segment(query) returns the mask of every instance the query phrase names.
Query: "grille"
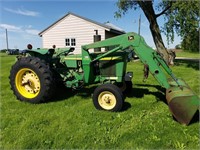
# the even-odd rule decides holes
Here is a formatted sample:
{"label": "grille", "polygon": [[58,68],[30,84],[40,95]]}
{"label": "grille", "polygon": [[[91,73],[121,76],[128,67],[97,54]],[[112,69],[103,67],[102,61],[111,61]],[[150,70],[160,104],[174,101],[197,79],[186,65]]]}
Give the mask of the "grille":
{"label": "grille", "polygon": [[103,76],[116,76],[116,61],[111,60],[113,61],[111,61],[101,60],[99,64],[100,70],[100,75]]}

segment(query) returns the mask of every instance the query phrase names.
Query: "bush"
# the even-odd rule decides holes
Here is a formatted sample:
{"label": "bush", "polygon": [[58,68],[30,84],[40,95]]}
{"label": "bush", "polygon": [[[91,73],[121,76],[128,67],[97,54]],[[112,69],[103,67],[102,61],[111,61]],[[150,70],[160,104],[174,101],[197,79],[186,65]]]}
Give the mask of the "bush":
{"label": "bush", "polygon": [[2,49],[1,51],[0,49],[0,53],[6,53],[7,49]]}
{"label": "bush", "polygon": [[175,49],[181,49],[181,44],[179,44],[175,46]]}

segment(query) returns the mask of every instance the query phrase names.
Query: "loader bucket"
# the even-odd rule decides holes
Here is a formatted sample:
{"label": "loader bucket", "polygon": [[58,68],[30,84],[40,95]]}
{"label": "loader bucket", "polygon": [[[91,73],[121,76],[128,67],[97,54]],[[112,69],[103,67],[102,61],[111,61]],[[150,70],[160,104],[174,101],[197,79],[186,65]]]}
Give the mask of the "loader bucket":
{"label": "loader bucket", "polygon": [[182,79],[178,79],[179,86],[177,86],[177,83],[173,80],[172,79],[168,80],[168,82],[170,85],[170,89],[169,87],[166,91],[166,97],[168,104],[169,108],[176,120],[182,124],[188,125],[199,108],[200,102],[200,100],[198,96],[194,94],[194,93],[186,83]]}

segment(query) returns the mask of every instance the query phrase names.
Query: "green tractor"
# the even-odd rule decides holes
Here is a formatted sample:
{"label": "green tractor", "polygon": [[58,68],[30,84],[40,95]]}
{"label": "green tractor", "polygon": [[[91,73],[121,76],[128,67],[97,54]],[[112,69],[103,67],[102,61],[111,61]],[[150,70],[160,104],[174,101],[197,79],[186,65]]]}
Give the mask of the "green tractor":
{"label": "green tractor", "polygon": [[[199,100],[198,96],[194,94],[186,83],[181,79],[176,78],[163,58],[159,53],[148,46],[142,37],[135,33],[130,32],[116,37],[110,38],[105,40],[82,46],[82,54],[70,54],[75,48],[58,48],[34,50],[28,49],[25,56],[18,57],[18,59],[11,69],[10,74],[10,82],[11,88],[18,99],[22,101],[33,103],[38,103],[46,101],[51,98],[52,94],[54,92],[56,84],[62,82],[67,88],[78,89],[94,84],[98,84],[97,88],[94,90],[92,98],[94,106],[98,109],[112,111],[119,111],[123,108],[124,100],[123,91],[127,91],[132,88],[132,82],[133,72],[126,72],[128,54],[127,49],[132,50],[140,59],[144,63],[145,69],[145,77],[147,77],[149,70],[162,87],[166,88],[166,97],[170,110],[175,118],[181,123],[188,125],[199,108]],[[91,53],[89,49],[103,48],[110,49],[110,50],[103,52]],[[166,72],[170,78],[166,78]]]}

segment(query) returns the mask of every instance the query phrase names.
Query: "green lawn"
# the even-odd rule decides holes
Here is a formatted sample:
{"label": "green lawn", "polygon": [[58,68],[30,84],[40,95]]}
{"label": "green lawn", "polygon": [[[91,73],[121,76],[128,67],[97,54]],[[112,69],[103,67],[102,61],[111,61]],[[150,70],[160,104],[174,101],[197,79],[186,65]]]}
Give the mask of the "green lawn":
{"label": "green lawn", "polygon": [[177,51],[176,54],[177,57],[182,57],[195,58],[199,58],[200,60],[200,53],[195,53],[184,51]]}
{"label": "green lawn", "polygon": [[[1,65],[0,66],[0,74],[1,78],[0,82],[1,94],[0,112],[1,118],[0,130],[1,134],[0,149],[86,149],[200,149],[199,138],[199,122],[194,122],[188,126],[181,125],[175,121],[169,111],[167,104],[164,103],[165,99],[165,95],[158,89],[162,89],[151,75],[145,83],[143,81],[143,65],[139,62],[134,63],[132,62],[128,64],[128,71],[134,71],[133,86],[132,92],[126,97],[125,104],[122,112],[116,113],[96,110],[92,103],[91,95],[94,88],[90,87],[81,90],[77,92],[73,92],[61,88],[57,90],[57,97],[52,98],[51,102],[35,105],[18,101],[11,92],[8,77],[11,66],[15,61],[15,56],[9,56],[4,54],[0,54]],[[182,63],[177,63],[172,68],[173,72],[179,77],[185,79],[192,89],[200,96],[199,91],[199,77],[200,73],[198,69],[198,64]]]}

